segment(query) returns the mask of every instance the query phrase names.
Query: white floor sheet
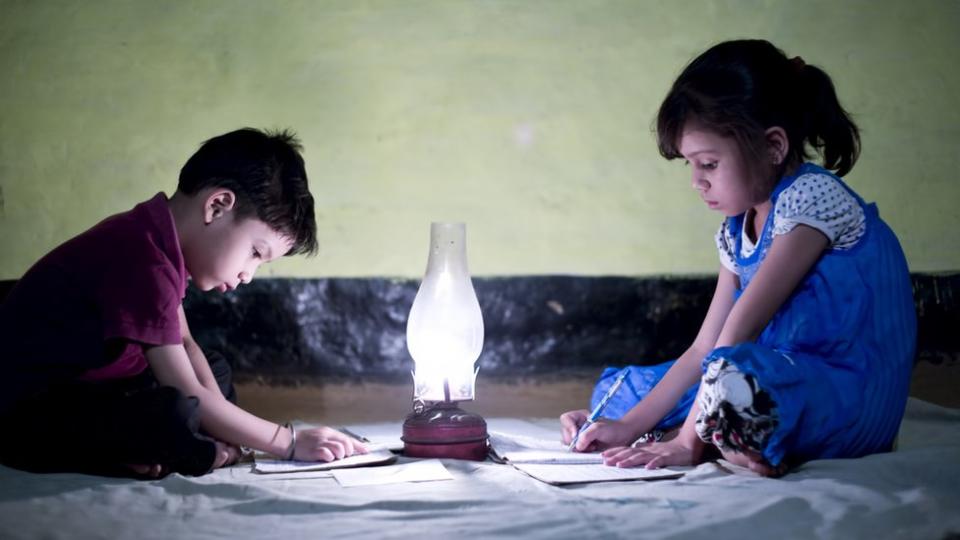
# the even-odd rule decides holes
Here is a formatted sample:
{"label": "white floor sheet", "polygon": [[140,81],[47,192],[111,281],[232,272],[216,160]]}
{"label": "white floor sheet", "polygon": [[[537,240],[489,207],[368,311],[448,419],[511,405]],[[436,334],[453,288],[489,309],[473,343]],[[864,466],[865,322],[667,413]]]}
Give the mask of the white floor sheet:
{"label": "white floor sheet", "polygon": [[[249,463],[196,478],[173,475],[158,481],[110,479],[74,474],[35,475],[0,467],[0,538],[208,538],[212,539],[241,538],[517,538],[532,539],[647,538],[941,538],[960,529],[960,411],[910,399],[896,452],[852,460],[826,460],[810,462],[781,479],[765,479],[721,462],[702,464],[680,479],[604,483],[556,487],[538,481],[505,464],[442,460],[454,480],[344,488],[328,472],[300,473],[294,476],[253,474]],[[490,428],[534,435],[558,434],[557,420],[489,419]],[[381,433],[399,426],[350,426],[358,432]]]}

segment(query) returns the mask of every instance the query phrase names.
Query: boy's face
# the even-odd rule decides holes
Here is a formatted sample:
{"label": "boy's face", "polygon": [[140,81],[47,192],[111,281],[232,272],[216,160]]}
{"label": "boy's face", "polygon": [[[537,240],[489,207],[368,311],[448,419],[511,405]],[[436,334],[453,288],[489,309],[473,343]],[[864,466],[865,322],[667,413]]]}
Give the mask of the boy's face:
{"label": "boy's face", "polygon": [[281,257],[291,249],[293,242],[256,218],[238,219],[232,208],[205,208],[205,224],[200,235],[184,253],[185,262],[195,286],[204,291],[215,289],[223,292],[234,289],[242,283],[249,283],[262,263]]}

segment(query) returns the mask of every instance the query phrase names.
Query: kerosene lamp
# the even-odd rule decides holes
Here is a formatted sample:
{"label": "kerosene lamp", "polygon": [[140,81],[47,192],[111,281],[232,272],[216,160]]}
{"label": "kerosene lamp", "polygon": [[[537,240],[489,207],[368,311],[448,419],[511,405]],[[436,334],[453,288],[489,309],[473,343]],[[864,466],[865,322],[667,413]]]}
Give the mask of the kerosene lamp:
{"label": "kerosene lamp", "polygon": [[416,457],[435,457],[482,460],[487,456],[487,424],[481,416],[464,411],[457,403],[474,399],[477,370],[474,365],[482,349],[484,332],[481,312],[467,266],[464,223],[432,223],[427,268],[410,311],[406,329],[408,350],[414,361],[413,412],[408,415],[403,425],[404,455]]}

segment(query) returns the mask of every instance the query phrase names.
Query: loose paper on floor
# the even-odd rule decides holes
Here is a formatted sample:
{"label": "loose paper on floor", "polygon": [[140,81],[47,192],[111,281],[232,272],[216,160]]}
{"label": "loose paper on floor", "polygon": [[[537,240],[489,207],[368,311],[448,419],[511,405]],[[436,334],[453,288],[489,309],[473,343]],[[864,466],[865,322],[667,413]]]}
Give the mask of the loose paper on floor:
{"label": "loose paper on floor", "polygon": [[431,459],[384,467],[339,470],[333,471],[333,476],[342,487],[349,487],[390,484],[395,483],[420,482],[446,480],[453,480],[453,477],[440,461],[435,459]]}

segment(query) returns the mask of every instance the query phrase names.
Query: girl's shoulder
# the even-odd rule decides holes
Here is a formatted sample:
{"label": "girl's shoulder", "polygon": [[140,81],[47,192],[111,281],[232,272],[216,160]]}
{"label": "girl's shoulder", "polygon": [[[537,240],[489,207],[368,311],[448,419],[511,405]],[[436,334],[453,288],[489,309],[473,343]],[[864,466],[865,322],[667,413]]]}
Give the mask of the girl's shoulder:
{"label": "girl's shoulder", "polygon": [[831,171],[817,164],[810,162],[805,162],[790,174],[786,175],[780,180],[775,188],[771,197],[776,201],[783,192],[794,191],[805,188],[811,189],[817,186],[828,186],[841,188],[855,198],[860,199],[858,194],[838,176]]}
{"label": "girl's shoulder", "polygon": [[865,231],[866,221],[862,203],[858,196],[836,176],[819,166],[807,163],[803,165],[789,181],[784,184],[776,197],[774,208],[774,236],[784,234],[801,224],[817,229],[827,236],[833,249],[848,249],[857,243]]}

